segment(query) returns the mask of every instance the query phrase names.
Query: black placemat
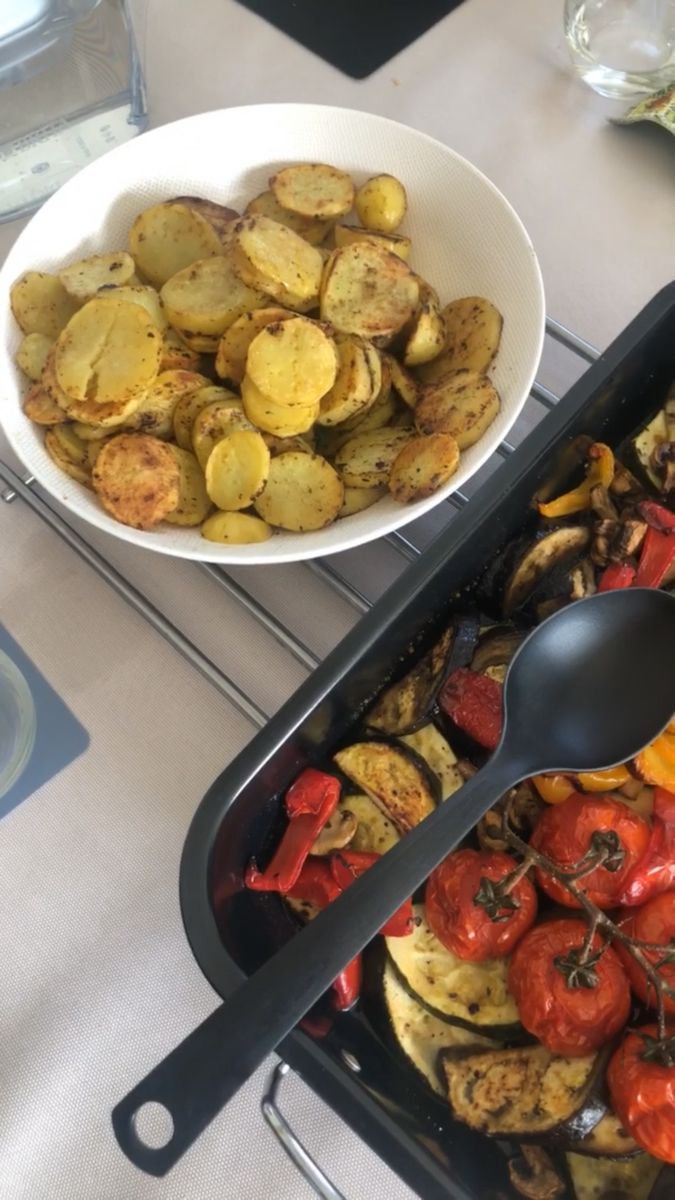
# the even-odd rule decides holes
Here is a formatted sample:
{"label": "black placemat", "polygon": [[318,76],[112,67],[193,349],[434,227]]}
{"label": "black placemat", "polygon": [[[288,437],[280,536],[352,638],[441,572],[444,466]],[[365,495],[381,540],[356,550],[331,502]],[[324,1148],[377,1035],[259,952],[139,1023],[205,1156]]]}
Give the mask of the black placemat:
{"label": "black placemat", "polygon": [[463,0],[237,0],[242,4],[349,76],[360,79],[369,75],[406,47],[460,4]]}

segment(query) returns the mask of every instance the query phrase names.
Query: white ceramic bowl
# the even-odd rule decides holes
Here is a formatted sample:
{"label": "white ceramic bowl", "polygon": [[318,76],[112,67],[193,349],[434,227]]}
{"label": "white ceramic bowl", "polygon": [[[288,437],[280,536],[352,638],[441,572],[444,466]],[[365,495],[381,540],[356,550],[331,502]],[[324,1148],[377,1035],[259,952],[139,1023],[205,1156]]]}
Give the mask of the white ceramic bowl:
{"label": "white ceramic bowl", "polygon": [[[472,165],[440,142],[395,122],[359,111],[303,104],[274,104],[228,109],[191,117],[150,132],[110,152],[81,171],[46,203],[21,234],[0,271],[0,421],[14,449],[38,481],[73,512],[120,539],[171,555],[227,563],[287,562],[336,552],[373,540],[421,516],[466,482],[493,452],[517,418],[533,382],[543,343],[545,313],[542,280],[536,256],[522,223],[500,192]],[[218,546],[202,538],[198,530],[163,526],[152,532],[138,531],[112,520],[89,491],[62,473],[45,453],[42,431],[23,416],[19,402],[25,383],[12,359],[21,335],[10,313],[8,294],[11,283],[27,269],[57,271],[61,265],[88,254],[125,246],[130,223],[142,208],[177,194],[199,194],[238,208],[267,186],[268,176],[280,165],[303,160],[328,162],[350,171],[358,184],[374,173],[389,172],[403,180],[410,203],[403,230],[413,238],[412,266],[437,289],[443,303],[463,295],[482,294],[496,304],[504,318],[502,342],[491,375],[502,399],[501,413],[480,441],[462,454],[459,469],[449,484],[428,499],[404,507],[390,498],[316,533],[276,533],[268,542],[250,546]]]}

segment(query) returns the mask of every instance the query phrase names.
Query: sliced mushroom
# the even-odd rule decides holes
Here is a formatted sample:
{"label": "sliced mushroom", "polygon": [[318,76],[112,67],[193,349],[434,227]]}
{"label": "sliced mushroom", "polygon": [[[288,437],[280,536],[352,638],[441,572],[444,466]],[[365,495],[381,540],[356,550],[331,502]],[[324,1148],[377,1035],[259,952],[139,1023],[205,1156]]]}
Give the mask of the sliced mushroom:
{"label": "sliced mushroom", "polygon": [[647,523],[635,518],[627,518],[621,522],[611,542],[609,556],[612,561],[621,562],[637,553],[647,531]]}
{"label": "sliced mushroom", "polygon": [[312,846],[310,853],[316,856],[322,856],[327,855],[336,850],[345,848],[355,835],[358,822],[354,814],[347,809],[338,809],[333,814],[318,836]]}
{"label": "sliced mushroom", "polygon": [[589,559],[585,558],[570,572],[571,592],[571,600],[578,600],[594,594],[596,590],[595,572],[592,564]]}
{"label": "sliced mushroom", "polygon": [[661,486],[663,492],[668,493],[675,491],[675,440],[662,443],[656,447],[652,455],[652,461],[654,468],[662,481]]}
{"label": "sliced mushroom", "polygon": [[619,514],[610,496],[607,488],[601,484],[597,484],[591,490],[591,509],[600,519],[617,520]]}
{"label": "sliced mushroom", "polygon": [[509,1177],[514,1188],[528,1200],[558,1200],[565,1192],[565,1183],[556,1170],[550,1156],[540,1147],[532,1145],[520,1145],[520,1156],[509,1161]]}
{"label": "sliced mushroom", "polygon": [[515,833],[525,841],[529,840],[544,807],[542,802],[526,782],[512,789],[491,809],[487,811],[477,827],[478,842],[483,850],[506,850],[508,847],[503,835],[503,816],[505,808],[509,806],[510,824]]}
{"label": "sliced mushroom", "polygon": [[642,487],[639,482],[623,463],[616,459],[615,462],[615,473],[612,481],[609,490],[613,495],[618,496],[636,495],[643,491]]}

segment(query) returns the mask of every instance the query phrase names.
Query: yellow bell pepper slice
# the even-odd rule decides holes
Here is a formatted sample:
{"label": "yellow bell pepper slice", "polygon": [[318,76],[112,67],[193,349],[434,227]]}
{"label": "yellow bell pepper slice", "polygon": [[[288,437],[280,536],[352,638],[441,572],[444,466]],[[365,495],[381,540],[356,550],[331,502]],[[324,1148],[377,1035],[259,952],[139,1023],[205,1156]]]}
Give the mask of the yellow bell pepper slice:
{"label": "yellow bell pepper slice", "polygon": [[610,769],[599,771],[580,773],[576,777],[582,789],[587,792],[603,792],[612,790],[622,787],[632,778],[626,766],[620,765]]}
{"label": "yellow bell pepper slice", "polygon": [[531,781],[542,800],[546,803],[553,805],[560,804],[575,792],[574,784],[567,776],[561,774],[535,775]]}
{"label": "yellow bell pepper slice", "polygon": [[585,510],[590,506],[591,489],[599,484],[609,488],[614,475],[615,463],[613,452],[608,446],[602,443],[593,443],[588,452],[590,461],[586,479],[576,488],[551,501],[538,504],[538,512],[545,517],[554,518],[567,516]]}

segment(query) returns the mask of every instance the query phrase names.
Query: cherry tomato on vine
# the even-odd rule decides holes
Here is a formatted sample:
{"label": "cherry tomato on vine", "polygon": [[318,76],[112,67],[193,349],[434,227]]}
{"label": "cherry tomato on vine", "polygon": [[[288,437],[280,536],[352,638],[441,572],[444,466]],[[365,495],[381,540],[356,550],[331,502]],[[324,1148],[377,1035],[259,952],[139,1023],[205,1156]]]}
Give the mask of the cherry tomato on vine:
{"label": "cherry tomato on vine", "polygon": [[607,1081],[613,1108],[626,1129],[643,1149],[662,1161],[675,1164],[675,1039],[671,1029],[665,1043],[659,1043],[657,1026],[653,1024],[627,1033],[611,1060],[607,1072]]}
{"label": "cherry tomato on vine", "polygon": [[464,849],[452,853],[432,872],[426,886],[425,906],[428,923],[435,935],[447,949],[462,959],[476,961],[506,956],[535,920],[537,909],[536,891],[527,877],[522,877],[508,894],[504,893],[503,880],[518,868],[517,861],[505,853]]}
{"label": "cherry tomato on vine", "polygon": [[[575,793],[562,803],[544,810],[530,840],[532,846],[551,860],[558,869],[565,872],[582,869],[585,862],[591,865],[593,853],[606,855],[604,863],[579,879],[576,884],[599,908],[610,909],[616,904],[626,878],[645,853],[650,840],[650,827],[644,819],[631,811],[622,802],[605,795],[584,795]],[[553,899],[569,908],[579,908],[580,904],[570,893],[563,882],[537,867],[537,883]]]}
{"label": "cherry tomato on vine", "polygon": [[[620,928],[629,936],[643,942],[658,944],[663,947],[663,951],[642,950],[649,963],[656,965],[665,983],[675,990],[675,892],[667,892],[656,896],[641,907],[630,911],[620,922]],[[656,995],[644,970],[626,948],[617,941],[613,944],[623,964],[633,991],[647,1006],[656,1007]],[[675,1013],[675,998],[663,995],[665,1012]],[[669,957],[671,961],[662,961]]]}
{"label": "cherry tomato on vine", "polygon": [[515,949],[509,968],[509,987],[516,1001],[522,1025],[553,1053],[569,1057],[577,1057],[589,1054],[611,1039],[626,1023],[630,1010],[630,989],[626,975],[617,954],[595,933],[586,960],[581,962],[588,927],[584,921],[574,918],[563,918],[543,922],[529,931]]}

